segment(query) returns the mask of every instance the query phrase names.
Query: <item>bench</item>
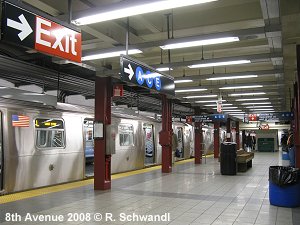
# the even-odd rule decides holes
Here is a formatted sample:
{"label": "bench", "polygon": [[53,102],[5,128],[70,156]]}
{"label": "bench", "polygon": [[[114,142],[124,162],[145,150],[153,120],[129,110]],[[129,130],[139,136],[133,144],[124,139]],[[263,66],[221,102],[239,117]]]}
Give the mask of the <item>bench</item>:
{"label": "bench", "polygon": [[252,166],[252,160],[254,157],[254,153],[250,152],[247,152],[241,149],[239,150],[237,150],[237,160],[238,172],[246,172],[248,168],[251,168]]}

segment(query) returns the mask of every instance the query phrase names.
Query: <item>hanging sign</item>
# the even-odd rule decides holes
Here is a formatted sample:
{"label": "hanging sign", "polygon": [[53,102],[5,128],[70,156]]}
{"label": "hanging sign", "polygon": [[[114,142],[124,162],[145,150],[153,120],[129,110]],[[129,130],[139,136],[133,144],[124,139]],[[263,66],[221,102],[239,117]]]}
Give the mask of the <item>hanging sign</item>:
{"label": "hanging sign", "polygon": [[113,87],[113,97],[122,97],[123,95],[124,90],[123,89],[123,85],[119,84],[115,84]]}
{"label": "hanging sign", "polygon": [[244,118],[244,122],[254,121],[265,122],[274,122],[285,121],[289,121],[293,120],[294,116],[295,115],[291,112],[272,112],[274,113],[269,113],[251,114],[245,114]]}
{"label": "hanging sign", "polygon": [[43,17],[10,2],[4,1],[3,7],[2,40],[33,49],[43,53],[59,57],[76,62],[81,62],[81,33],[61,25]]}
{"label": "hanging sign", "polygon": [[191,116],[186,116],[186,123],[191,124],[193,123],[193,117]]}
{"label": "hanging sign", "polygon": [[131,58],[127,56],[122,55],[120,58],[120,76],[121,80],[127,82],[132,83],[138,86],[144,87],[149,89],[154,90],[159,93],[169,94],[167,95],[175,96],[175,89],[174,78],[166,75],[143,63]]}
{"label": "hanging sign", "polygon": [[222,96],[218,96],[217,107],[217,112],[220,113],[222,112]]}
{"label": "hanging sign", "polygon": [[206,123],[213,122],[225,122],[227,119],[228,115],[224,114],[206,114],[208,115],[204,115],[194,116],[195,123],[196,122],[202,122]]}

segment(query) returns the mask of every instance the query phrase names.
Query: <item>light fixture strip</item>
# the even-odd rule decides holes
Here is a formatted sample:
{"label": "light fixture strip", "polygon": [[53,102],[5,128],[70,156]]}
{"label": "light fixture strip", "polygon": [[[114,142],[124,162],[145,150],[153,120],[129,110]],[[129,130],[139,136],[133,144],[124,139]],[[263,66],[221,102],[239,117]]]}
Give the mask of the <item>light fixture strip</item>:
{"label": "light fixture strip", "polygon": [[186,48],[190,47],[201,46],[217,44],[234,42],[239,41],[239,38],[237,37],[223,37],[221,38],[217,38],[202,40],[193,41],[189,41],[177,43],[164,45],[165,46],[160,46],[163,50],[172,49]]}
{"label": "light fixture strip", "polygon": [[272,103],[270,102],[253,102],[249,103],[243,103],[240,105],[266,105],[264,104],[268,105]]}
{"label": "light fixture strip", "polygon": [[[81,58],[83,60],[81,61],[86,61],[98,59],[102,59],[106,58],[117,57],[123,54],[126,54],[126,51],[124,50],[120,51],[104,53],[94,54],[85,56]],[[135,54],[142,53],[142,51],[138,49],[131,49],[127,51],[129,55]]]}
{"label": "light fixture strip", "polygon": [[189,79],[187,80],[175,80],[174,83],[187,83],[192,82],[194,81]]}
{"label": "light fixture strip", "polygon": [[273,108],[273,106],[272,105],[260,106],[262,105],[258,105],[254,106],[248,106],[244,108],[253,109],[254,107],[257,108]]}
{"label": "light fixture strip", "polygon": [[259,77],[256,75],[245,75],[241,76],[232,76],[220,77],[216,77],[208,78],[205,80],[222,80],[235,79],[239,79],[252,78]]}
{"label": "light fixture strip", "polygon": [[263,92],[253,92],[251,93],[237,93],[229,94],[229,96],[251,96],[254,95],[252,96],[257,95],[263,95],[267,93]]}
{"label": "light fixture strip", "polygon": [[239,89],[254,88],[260,88],[264,86],[262,85],[248,85],[244,86],[231,86],[218,88],[222,90],[231,89]]}
{"label": "light fixture strip", "polygon": [[[234,106],[232,107],[222,107],[222,110],[227,109],[235,109],[239,108]],[[212,109],[216,109],[218,108],[214,108]]]}
{"label": "light fixture strip", "polygon": [[77,25],[84,25],[101,22],[113,20],[121,18],[124,18],[136,15],[146,14],[147,13],[160,11],[177,8],[195,5],[216,1],[217,0],[162,0],[160,1],[153,1],[149,3],[131,6],[128,6],[123,8],[115,9],[105,12],[101,12],[91,15],[85,16],[74,20],[71,22]]}
{"label": "light fixture strip", "polygon": [[190,92],[205,91],[208,90],[204,88],[200,88],[198,89],[185,89],[175,90],[175,93],[179,93]]}
{"label": "light fixture strip", "polygon": [[204,98],[217,97],[217,95],[200,95],[196,96],[190,96],[182,97],[187,99],[196,98]]}
{"label": "light fixture strip", "polygon": [[265,100],[269,100],[269,98],[252,98],[250,99],[237,99],[234,101],[258,101]]}
{"label": "light fixture strip", "polygon": [[[215,102],[215,103],[219,100],[204,100],[202,101],[195,101],[195,103],[204,103]],[[222,102],[226,102],[226,100],[222,100]]]}
{"label": "light fixture strip", "polygon": [[156,68],[156,70],[161,72],[166,71],[173,70],[173,68],[166,67],[162,67],[160,68]]}
{"label": "light fixture strip", "polygon": [[233,61],[226,61],[220,62],[208,63],[198,64],[187,66],[190,68],[198,68],[213,67],[222,66],[231,65],[235,65],[251,63],[251,61],[249,60],[235,60]]}
{"label": "light fixture strip", "polygon": [[[204,107],[215,107],[218,105],[216,104],[210,104],[208,105],[204,105]],[[234,104],[228,103],[222,103],[222,106],[230,106]]]}
{"label": "light fixture strip", "polygon": [[262,108],[258,109],[250,109],[250,111],[274,111],[274,109],[272,108]]}

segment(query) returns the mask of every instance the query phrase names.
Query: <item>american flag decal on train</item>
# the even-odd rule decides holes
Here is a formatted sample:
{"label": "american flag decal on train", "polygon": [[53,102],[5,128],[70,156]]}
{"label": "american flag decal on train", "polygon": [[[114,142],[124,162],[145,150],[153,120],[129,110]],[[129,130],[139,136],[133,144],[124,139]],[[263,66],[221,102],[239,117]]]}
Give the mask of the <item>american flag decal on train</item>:
{"label": "american flag decal on train", "polygon": [[28,116],[18,115],[12,115],[12,126],[17,127],[29,127],[29,118]]}

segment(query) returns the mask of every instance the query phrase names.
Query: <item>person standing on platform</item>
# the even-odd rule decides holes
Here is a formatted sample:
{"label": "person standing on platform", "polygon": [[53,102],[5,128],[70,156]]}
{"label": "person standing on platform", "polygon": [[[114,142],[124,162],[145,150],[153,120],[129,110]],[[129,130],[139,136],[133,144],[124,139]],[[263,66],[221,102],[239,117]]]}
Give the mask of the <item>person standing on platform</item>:
{"label": "person standing on platform", "polygon": [[289,130],[289,136],[287,142],[288,150],[290,161],[290,166],[295,167],[295,152],[294,139],[294,135],[292,130]]}
{"label": "person standing on platform", "polygon": [[177,135],[172,131],[172,164],[174,164],[175,160],[175,155],[178,145]]}
{"label": "person standing on platform", "polygon": [[247,152],[251,152],[252,148],[253,141],[251,135],[250,137],[250,133],[248,133],[248,135],[246,139],[246,150]]}
{"label": "person standing on platform", "polygon": [[255,151],[256,149],[256,136],[252,136],[252,145],[253,143],[252,150]]}
{"label": "person standing on platform", "polygon": [[288,151],[287,146],[287,142],[288,138],[286,134],[284,133],[282,136],[281,141],[282,151],[288,152],[286,151]]}

